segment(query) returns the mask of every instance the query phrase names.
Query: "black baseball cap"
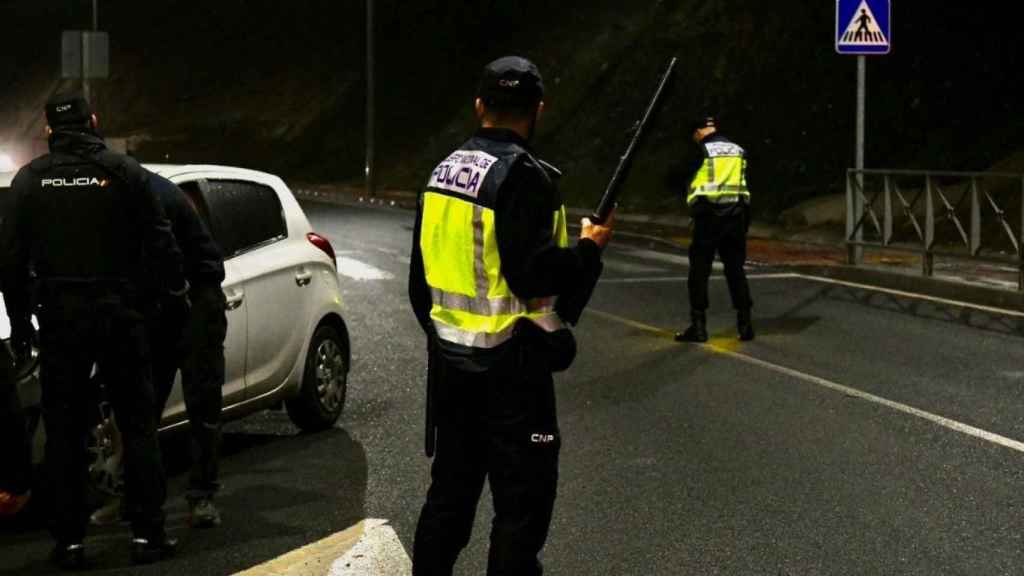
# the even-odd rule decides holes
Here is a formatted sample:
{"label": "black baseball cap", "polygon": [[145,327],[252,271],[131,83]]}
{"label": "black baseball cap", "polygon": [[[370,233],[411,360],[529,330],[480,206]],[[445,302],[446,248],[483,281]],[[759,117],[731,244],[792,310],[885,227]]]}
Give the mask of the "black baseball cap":
{"label": "black baseball cap", "polygon": [[524,58],[516,56],[506,56],[490,62],[484,69],[477,95],[488,105],[532,106],[541,101],[544,91],[543,79],[536,65]]}
{"label": "black baseball cap", "polygon": [[706,113],[704,113],[692,119],[689,127],[691,132],[704,128],[710,127],[717,128],[718,123],[714,115]]}
{"label": "black baseball cap", "polygon": [[53,95],[47,102],[45,106],[45,114],[47,122],[51,127],[70,125],[78,125],[88,123],[93,113],[90,105],[81,92],[74,91],[70,92],[63,92]]}

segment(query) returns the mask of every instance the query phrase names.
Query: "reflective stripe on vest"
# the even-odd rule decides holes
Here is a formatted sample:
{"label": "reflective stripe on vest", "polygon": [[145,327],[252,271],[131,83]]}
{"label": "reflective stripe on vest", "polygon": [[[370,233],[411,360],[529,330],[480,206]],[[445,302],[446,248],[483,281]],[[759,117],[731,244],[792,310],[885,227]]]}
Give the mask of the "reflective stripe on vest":
{"label": "reflective stripe on vest", "polygon": [[[501,264],[496,237],[493,210],[476,202],[476,194],[452,194],[453,190],[434,181],[433,176],[423,197],[420,243],[426,278],[432,297],[431,317],[439,337],[443,340],[474,348],[492,348],[508,341],[519,318],[528,318],[547,332],[565,327],[554,311],[555,297],[522,300],[513,294],[501,272]],[[552,233],[554,241],[561,247],[568,247],[568,235],[563,207],[554,213]],[[491,164],[480,169],[479,182],[483,181]],[[460,151],[466,158],[471,153]],[[475,153],[477,158],[487,154]],[[456,166],[456,173],[464,168]]]}
{"label": "reflective stripe on vest", "polygon": [[743,149],[730,142],[712,142],[704,146],[708,154],[693,180],[687,198],[687,204],[692,205],[700,196],[715,204],[734,203],[741,201],[749,201],[750,194],[746,182],[746,161]]}

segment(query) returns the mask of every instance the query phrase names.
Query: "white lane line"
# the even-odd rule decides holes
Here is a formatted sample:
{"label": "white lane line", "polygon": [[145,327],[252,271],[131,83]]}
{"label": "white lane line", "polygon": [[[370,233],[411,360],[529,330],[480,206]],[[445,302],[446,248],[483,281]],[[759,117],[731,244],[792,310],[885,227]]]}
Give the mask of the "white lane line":
{"label": "white lane line", "polygon": [[626,273],[655,273],[662,272],[665,267],[659,266],[647,265],[635,262],[636,261],[608,256],[603,257],[604,269],[614,270]]}
{"label": "white lane line", "polygon": [[[1020,452],[1024,453],[1024,443],[1016,440],[898,402],[891,400],[816,376],[740,353],[712,343],[700,345],[704,349],[728,356],[737,360],[753,365],[870,402],[878,404],[902,413],[920,418],[951,430]],[[588,309],[587,313],[662,336],[671,337],[674,332],[601,311]]]}
{"label": "white lane line", "polygon": [[948,418],[856,389],[822,378],[736,352],[714,345],[704,345],[716,352],[729,356],[741,361],[802,380],[823,387],[887,407],[894,410],[926,420],[948,429],[1020,452],[1024,452],[1024,443]]}
{"label": "white lane line", "polygon": [[291,551],[276,558],[235,574],[238,576],[409,576],[412,570],[411,561],[392,527],[383,519],[366,519],[347,529]]}
{"label": "white lane line", "polygon": [[394,278],[394,275],[356,259],[343,256],[336,256],[338,274],[357,280],[390,280]]}
{"label": "white lane line", "polygon": [[[1013,317],[1024,318],[1024,312],[938,297],[859,283],[800,273],[768,273],[764,274],[747,274],[748,279],[804,279],[818,282],[844,286],[869,291],[888,294],[906,298],[971,309]],[[651,282],[673,282],[688,279],[682,275],[666,277],[627,279],[608,279],[598,281],[602,283],[619,283],[623,284]],[[711,280],[720,280],[725,278],[721,276],[712,276]]]}
{"label": "white lane line", "polygon": [[902,297],[973,309],[991,313],[1024,318],[1024,312],[1001,308],[993,307],[955,300],[908,292],[852,282],[805,274],[795,273],[793,277],[855,288],[894,295]]}
{"label": "white lane line", "polygon": [[[598,283],[607,284],[623,284],[646,283],[669,283],[689,280],[686,276],[668,276],[664,277],[623,278],[600,279]],[[793,278],[796,276],[791,273],[768,273],[764,274],[749,274],[745,277],[749,280]],[[712,276],[708,279],[715,281],[725,280],[725,276]]]}

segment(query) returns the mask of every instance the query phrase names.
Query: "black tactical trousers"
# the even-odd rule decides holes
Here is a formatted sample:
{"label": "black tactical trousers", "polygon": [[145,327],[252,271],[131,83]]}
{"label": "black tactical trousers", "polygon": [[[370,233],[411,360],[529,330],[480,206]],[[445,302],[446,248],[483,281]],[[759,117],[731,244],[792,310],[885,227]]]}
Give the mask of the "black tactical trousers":
{"label": "black tactical trousers", "polygon": [[0,452],[4,462],[0,469],[0,490],[15,494],[23,494],[31,488],[31,455],[30,440],[27,435],[26,424],[16,385],[14,359],[7,346],[0,342]]}
{"label": "black tactical trousers", "polygon": [[190,500],[212,498],[219,488],[218,467],[221,430],[222,390],[225,379],[224,342],[227,328],[225,296],[219,284],[196,284],[190,292],[192,306],[186,317],[171,311],[164,311],[149,327],[154,350],[153,368],[159,409],[157,415],[162,413],[173,386],[176,372],[180,367],[182,389],[192,437],[192,468],[186,498]]}
{"label": "black tactical trousers", "polygon": [[716,251],[721,259],[733,307],[737,310],[748,310],[753,306],[747,281],[743,267],[746,259],[746,234],[749,220],[745,214],[725,216],[708,213],[693,217],[694,227],[689,252],[688,291],[691,311],[702,312],[708,308],[708,284]]}
{"label": "black tactical trousers", "polygon": [[437,448],[431,471],[432,480],[416,531],[413,554],[413,576],[450,575],[460,552],[469,542],[477,505],[485,478],[489,479],[495,514],[492,525],[487,574],[491,576],[505,575],[530,576],[543,574],[537,557],[547,538],[556,492],[560,443],[552,376],[546,366],[540,366],[531,353],[522,347],[505,355],[508,359],[486,372],[478,373],[463,372],[448,366],[440,381],[437,420]]}
{"label": "black tactical trousers", "polygon": [[159,538],[163,536],[166,483],[159,450],[148,340],[142,315],[121,304],[98,301],[90,298],[59,298],[45,303],[40,313],[40,374],[44,423],[46,428],[46,463],[53,496],[52,533],[60,545],[81,542],[84,537],[89,511],[87,507],[87,438],[98,407],[90,375],[95,363],[102,374],[124,443],[125,478],[127,497],[133,503],[130,518],[134,535],[141,538]]}

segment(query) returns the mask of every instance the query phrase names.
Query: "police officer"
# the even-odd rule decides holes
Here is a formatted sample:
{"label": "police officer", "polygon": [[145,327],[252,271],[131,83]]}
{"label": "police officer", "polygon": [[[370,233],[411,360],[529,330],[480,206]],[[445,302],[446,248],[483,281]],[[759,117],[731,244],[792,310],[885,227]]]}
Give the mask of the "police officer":
{"label": "police officer", "polygon": [[439,353],[434,360],[442,365],[436,400],[437,445],[431,472],[432,480],[416,531],[413,554],[414,575],[450,575],[460,551],[467,545],[484,480],[488,477],[495,507],[487,574],[537,575],[543,572],[537,557],[546,540],[555,498],[560,440],[551,372],[567,369],[575,353],[575,340],[558,313],[558,298],[589,292],[600,273],[602,247],[610,240],[611,228],[584,220],[580,240],[569,248],[564,209],[556,183],[559,172],[534,156],[529,143],[542,109],[543,83],[536,65],[515,56],[497,59],[485,67],[474,107],[482,127],[434,169],[419,200],[410,267],[409,294],[416,317]]}
{"label": "police officer", "polygon": [[137,563],[152,562],[174,551],[177,542],[165,534],[163,506],[166,495],[166,482],[160,458],[148,342],[144,319],[144,294],[155,289],[184,300],[188,287],[182,271],[181,255],[147,174],[133,159],[109,151],[97,130],[97,120],[85,99],[78,93],[59,93],[45,104],[50,152],[20,169],[12,184],[13,204],[2,228],[2,264],[9,277],[6,294],[14,344],[22,346],[28,336],[23,329],[34,308],[40,327],[42,405],[47,436],[46,459],[54,502],[52,532],[57,542],[52,559],[64,568],[80,568],[88,564],[83,543],[87,523],[86,490],[86,444],[91,406],[90,373],[94,366],[105,376],[125,444],[127,494],[133,503],[131,555]]}
{"label": "police officer", "polygon": [[708,306],[708,281],[716,251],[722,261],[732,303],[737,312],[738,339],[746,341],[754,338],[751,315],[752,302],[744,269],[746,257],[746,235],[750,220],[749,209],[750,195],[747,185],[747,161],[744,149],[720,134],[714,116],[702,116],[691,125],[693,141],[701,148],[701,156],[693,173],[686,199],[692,221],[692,236],[689,251],[688,289],[692,323],[684,332],[675,334],[676,341],[707,342],[706,313]]}
{"label": "police officer", "polygon": [[227,328],[226,301],[221,285],[225,277],[222,253],[201,218],[192,200],[177,186],[159,175],[151,174],[150,181],[171,224],[174,235],[183,253],[186,277],[190,285],[189,296],[192,307],[183,315],[177,308],[175,298],[162,298],[163,304],[151,322],[150,333],[153,349],[153,369],[157,403],[157,418],[161,415],[173,385],[176,372],[180,367],[182,388],[191,429],[193,461],[186,498],[190,509],[190,525],[197,527],[211,527],[221,524],[220,513],[212,501],[218,489],[218,454],[220,442],[222,395],[225,373],[224,343]]}

